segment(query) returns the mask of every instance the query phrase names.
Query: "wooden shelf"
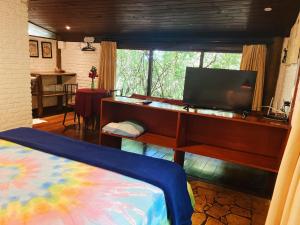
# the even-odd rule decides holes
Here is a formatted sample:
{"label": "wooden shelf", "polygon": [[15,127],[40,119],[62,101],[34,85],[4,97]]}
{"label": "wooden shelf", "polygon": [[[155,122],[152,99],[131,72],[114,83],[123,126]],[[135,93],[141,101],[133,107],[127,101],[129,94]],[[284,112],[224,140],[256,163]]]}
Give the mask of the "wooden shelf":
{"label": "wooden shelf", "polygon": [[[210,145],[200,144],[196,144],[194,145],[184,146],[177,148],[177,150],[202,155],[219,159],[224,160],[231,162],[249,166],[270,171],[275,172],[279,171],[278,170],[278,162],[277,158],[274,158],[262,155],[248,153],[246,152],[239,151],[239,155],[235,153],[238,151],[229,149]],[[240,162],[242,161],[243,163]]]}
{"label": "wooden shelf", "polygon": [[161,146],[169,148],[176,148],[176,141],[175,137],[169,137],[157,134],[146,132],[136,138],[132,138],[115,134],[108,133],[104,132],[102,132],[102,135],[106,135],[115,137],[124,138],[140,142],[145,143]]}
{"label": "wooden shelf", "polygon": [[31,76],[51,76],[55,77],[60,76],[76,76],[76,73],[72,73],[62,72],[64,73],[60,72],[62,73],[56,72],[31,72]]}
{"label": "wooden shelf", "polygon": [[63,96],[64,94],[64,92],[60,92],[50,91],[44,91],[42,94],[43,97],[48,97],[59,96]]}
{"label": "wooden shelf", "polygon": [[[201,110],[197,112],[185,112],[182,108],[163,103],[154,102],[149,105],[143,105],[140,100],[129,98],[115,98],[102,99],[101,108],[101,127],[111,122],[119,122],[129,120],[139,121],[147,127],[148,132],[136,138],[128,138],[140,142],[171,148],[175,150],[174,161],[183,166],[184,158],[184,152],[188,152],[253,167],[276,172],[279,167],[289,134],[291,128],[290,124],[272,122],[264,120],[261,115],[253,115],[248,117],[244,120],[240,118],[240,115],[235,114],[231,117],[211,114],[205,110]],[[100,137],[100,144],[108,146],[121,148],[121,138],[127,138],[115,135],[103,134]]]}

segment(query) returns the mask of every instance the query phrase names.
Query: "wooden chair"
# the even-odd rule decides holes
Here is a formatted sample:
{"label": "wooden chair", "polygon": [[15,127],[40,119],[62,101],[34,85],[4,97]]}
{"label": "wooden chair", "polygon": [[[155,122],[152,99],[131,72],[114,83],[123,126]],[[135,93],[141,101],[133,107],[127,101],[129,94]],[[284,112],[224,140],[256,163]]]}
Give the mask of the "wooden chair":
{"label": "wooden chair", "polygon": [[78,89],[78,85],[77,83],[75,84],[64,84],[64,95],[65,99],[64,110],[64,117],[63,124],[65,127],[65,122],[67,114],[67,113],[72,112],[74,112],[74,123],[76,123],[76,116],[78,119],[78,124],[80,129],[80,117],[75,111],[75,101],[76,93]]}

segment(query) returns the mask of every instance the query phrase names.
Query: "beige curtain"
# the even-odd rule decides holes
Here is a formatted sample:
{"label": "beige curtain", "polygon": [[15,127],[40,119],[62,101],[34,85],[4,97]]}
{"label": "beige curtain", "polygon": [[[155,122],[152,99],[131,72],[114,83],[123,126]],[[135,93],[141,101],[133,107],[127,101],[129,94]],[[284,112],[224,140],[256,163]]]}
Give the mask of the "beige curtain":
{"label": "beige curtain", "polygon": [[111,90],[115,89],[116,73],[116,54],[117,46],[116,42],[101,41],[100,55],[100,59],[99,80],[98,84],[99,88],[103,88],[107,90]]}
{"label": "beige curtain", "polygon": [[299,158],[300,152],[300,94],[298,90],[298,97],[295,105],[295,109],[293,113],[292,130],[290,136],[283,158],[280,168],[275,187],[274,192],[266,221],[266,225],[295,225],[300,224],[300,156]]}
{"label": "beige curtain", "polygon": [[266,59],[267,49],[265,45],[246,45],[244,46],[243,47],[243,51],[241,64],[240,69],[243,70],[257,71],[257,78],[255,88],[253,101],[252,106],[252,110],[259,111],[261,110],[263,94],[264,81],[265,73],[265,65]]}

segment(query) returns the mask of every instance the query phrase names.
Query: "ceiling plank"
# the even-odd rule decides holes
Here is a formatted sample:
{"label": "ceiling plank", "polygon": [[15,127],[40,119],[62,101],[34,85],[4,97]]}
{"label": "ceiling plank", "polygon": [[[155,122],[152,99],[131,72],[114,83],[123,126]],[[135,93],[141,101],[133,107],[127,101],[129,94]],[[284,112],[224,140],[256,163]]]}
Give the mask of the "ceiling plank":
{"label": "ceiling plank", "polygon": [[[217,34],[219,39],[232,38],[233,33],[236,38],[242,37],[250,39],[259,38],[263,39],[287,35],[299,12],[300,0],[205,0],[102,0],[29,0],[29,20],[34,23],[56,33],[62,37],[70,40],[72,36],[84,35],[92,35],[100,37],[124,39],[117,36],[126,36],[126,39],[136,39],[134,35],[140,35],[145,38],[147,35],[151,38],[161,36],[161,39],[168,38],[166,41],[171,40],[170,36],[176,35],[176,40],[186,40],[185,36],[190,34],[192,38],[198,35],[208,37]],[[272,7],[272,12],[264,12],[264,7]],[[71,26],[71,30],[66,32],[65,25]]]}

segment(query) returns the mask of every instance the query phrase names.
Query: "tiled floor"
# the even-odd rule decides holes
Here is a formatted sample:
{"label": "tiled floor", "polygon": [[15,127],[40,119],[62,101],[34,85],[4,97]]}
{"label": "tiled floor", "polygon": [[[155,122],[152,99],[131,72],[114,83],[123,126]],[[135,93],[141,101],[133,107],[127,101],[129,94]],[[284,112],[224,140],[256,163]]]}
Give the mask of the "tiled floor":
{"label": "tiled floor", "polygon": [[[196,203],[195,208],[195,212],[192,217],[193,225],[263,225],[265,220],[276,177],[276,174],[264,171],[242,166],[202,156],[198,156],[187,153],[184,168],[188,176],[194,192]],[[98,143],[98,135],[94,133],[89,132],[84,136],[81,130],[69,129],[65,130],[61,123],[63,118],[62,114],[45,118],[48,122],[40,124],[34,126],[35,128],[51,132],[94,143]],[[172,160],[173,156],[173,152],[169,149],[149,145],[127,140],[123,140],[122,147],[123,150],[158,158]],[[67,117],[67,122],[72,122],[72,116]]]}
{"label": "tiled floor", "polygon": [[235,191],[218,186],[195,180],[194,181],[190,181],[193,191],[196,202],[195,207],[195,211],[192,218],[193,225],[260,225],[264,224],[269,206],[270,201],[266,199],[243,193]]}

